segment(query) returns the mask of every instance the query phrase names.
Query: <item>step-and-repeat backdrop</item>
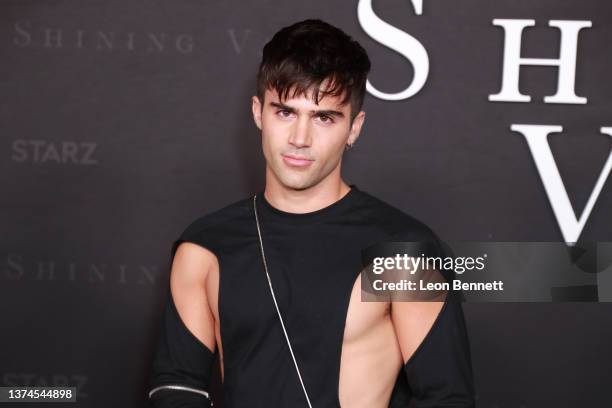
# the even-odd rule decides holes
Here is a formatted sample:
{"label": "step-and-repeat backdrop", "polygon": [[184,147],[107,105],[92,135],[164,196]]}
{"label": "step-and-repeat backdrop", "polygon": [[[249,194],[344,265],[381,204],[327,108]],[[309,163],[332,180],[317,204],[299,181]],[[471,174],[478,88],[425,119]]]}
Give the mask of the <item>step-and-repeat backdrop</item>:
{"label": "step-and-repeat backdrop", "polygon": [[[0,386],[71,385],[78,388],[76,407],[144,407],[154,341],[168,284],[170,244],[191,220],[263,189],[265,164],[250,108],[262,47],[279,28],[307,18],[320,18],[342,28],[365,47],[373,61],[364,108],[367,113],[360,140],[344,155],[344,179],[426,222],[445,239],[460,241],[538,241],[567,243],[612,241],[612,103],[612,3],[606,0],[461,0],[225,1],[14,1],[0,2],[0,316]],[[612,384],[612,304],[595,301],[584,302],[465,303],[480,408],[603,407],[612,403],[606,384]]]}

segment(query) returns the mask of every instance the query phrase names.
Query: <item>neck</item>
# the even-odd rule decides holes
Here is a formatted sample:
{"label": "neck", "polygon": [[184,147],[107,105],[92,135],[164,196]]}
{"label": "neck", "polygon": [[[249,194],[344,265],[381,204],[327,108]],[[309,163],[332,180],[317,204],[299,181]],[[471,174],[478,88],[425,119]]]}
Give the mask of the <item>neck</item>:
{"label": "neck", "polygon": [[274,207],[282,211],[293,213],[306,213],[313,212],[331,205],[346,195],[352,189],[340,178],[335,182],[323,182],[305,189],[298,190],[289,188],[279,183],[267,183],[264,191],[264,195],[267,201]]}

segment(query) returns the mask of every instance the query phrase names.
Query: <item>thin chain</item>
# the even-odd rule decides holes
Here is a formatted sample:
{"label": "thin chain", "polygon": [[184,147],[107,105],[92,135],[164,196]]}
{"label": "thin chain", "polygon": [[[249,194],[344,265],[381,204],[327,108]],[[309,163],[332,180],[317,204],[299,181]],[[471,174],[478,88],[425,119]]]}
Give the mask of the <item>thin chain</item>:
{"label": "thin chain", "polygon": [[289,349],[291,355],[303,390],[305,396],[308,404],[308,408],[312,408],[312,406],[303,381],[296,359],[294,355],[288,335],[276,300],[270,277],[264,252],[263,244],[262,240],[261,233],[256,205],[256,194],[253,197],[253,206],[257,228],[258,235],[261,253],[266,274],[270,290],[274,303],[277,312],[281,323],[282,329],[284,333]]}

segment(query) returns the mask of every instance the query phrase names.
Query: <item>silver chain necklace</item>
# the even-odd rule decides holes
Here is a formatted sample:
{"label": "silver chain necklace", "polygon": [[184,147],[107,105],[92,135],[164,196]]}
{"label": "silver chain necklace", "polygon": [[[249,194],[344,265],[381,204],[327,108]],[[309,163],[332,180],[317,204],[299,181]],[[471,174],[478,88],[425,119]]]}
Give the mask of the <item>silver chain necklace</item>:
{"label": "silver chain necklace", "polygon": [[268,270],[267,264],[265,256],[261,233],[261,231],[256,203],[256,194],[253,197],[253,208],[257,229],[262,259],[270,290],[274,303],[281,325],[288,347],[296,369],[297,374],[309,407],[312,408],[312,406],[301,375],[291,344],[288,334],[285,327],[283,319],[278,306]]}

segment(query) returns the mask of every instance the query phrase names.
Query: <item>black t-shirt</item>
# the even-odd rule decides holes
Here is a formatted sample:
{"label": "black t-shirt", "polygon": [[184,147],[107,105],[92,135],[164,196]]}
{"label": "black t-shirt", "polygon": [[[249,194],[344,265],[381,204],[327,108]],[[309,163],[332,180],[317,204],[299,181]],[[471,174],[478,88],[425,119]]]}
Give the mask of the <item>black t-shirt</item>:
{"label": "black t-shirt", "polygon": [[[257,206],[264,248],[272,284],[304,383],[313,407],[339,407],[338,390],[342,342],[346,317],[352,288],[362,269],[362,250],[379,242],[438,240],[427,225],[352,185],[351,190],[335,203],[313,212],[300,214],[281,211],[267,202],[262,192],[257,193]],[[249,197],[194,220],[171,246],[171,260],[180,242],[188,241],[201,245],[215,254],[219,262],[219,291],[218,304],[224,368],[223,407],[306,407],[307,403],[292,360],[270,292],[262,260],[253,209],[253,199]],[[416,407],[473,407],[474,391],[469,347],[461,305],[447,296],[444,306],[426,337],[400,373],[392,397],[390,407],[407,407],[410,399]],[[151,398],[155,407],[186,406],[203,406],[210,400],[194,390],[209,391],[213,354],[182,324],[169,294],[153,367],[151,389],[158,389]],[[183,384],[187,388],[181,389],[162,386]]]}

